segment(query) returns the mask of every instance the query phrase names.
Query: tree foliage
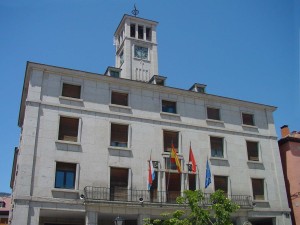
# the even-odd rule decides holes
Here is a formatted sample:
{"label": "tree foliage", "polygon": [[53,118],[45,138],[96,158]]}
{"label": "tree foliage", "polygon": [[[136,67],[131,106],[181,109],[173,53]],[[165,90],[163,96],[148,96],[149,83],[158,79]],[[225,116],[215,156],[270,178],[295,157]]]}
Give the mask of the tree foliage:
{"label": "tree foliage", "polygon": [[200,190],[192,191],[188,190],[184,192],[184,196],[177,198],[177,204],[187,205],[189,209],[181,210],[177,210],[171,213],[166,213],[161,215],[162,219],[156,219],[152,221],[149,218],[143,221],[145,225],[232,225],[231,218],[231,214],[237,210],[239,206],[226,197],[223,191],[219,190],[214,193],[210,195],[209,202],[212,204],[205,204],[207,200],[204,195]]}

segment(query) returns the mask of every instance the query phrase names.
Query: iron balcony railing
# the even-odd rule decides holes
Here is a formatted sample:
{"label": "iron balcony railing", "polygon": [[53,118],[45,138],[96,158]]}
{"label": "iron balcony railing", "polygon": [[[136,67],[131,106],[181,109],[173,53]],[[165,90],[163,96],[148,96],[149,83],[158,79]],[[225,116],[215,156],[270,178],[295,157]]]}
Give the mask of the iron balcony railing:
{"label": "iron balcony railing", "polygon": [[[127,202],[146,203],[172,204],[176,204],[176,198],[179,196],[183,196],[183,192],[175,191],[159,191],[137,190],[129,189],[121,187],[111,187],[113,188],[97,187],[88,186],[84,188],[84,197],[86,202],[109,201]],[[252,197],[247,195],[231,195],[227,197],[237,204],[242,208],[252,208],[253,204]],[[206,193],[205,192],[203,201],[200,204],[203,206],[208,206],[213,204],[210,199],[210,194]]]}

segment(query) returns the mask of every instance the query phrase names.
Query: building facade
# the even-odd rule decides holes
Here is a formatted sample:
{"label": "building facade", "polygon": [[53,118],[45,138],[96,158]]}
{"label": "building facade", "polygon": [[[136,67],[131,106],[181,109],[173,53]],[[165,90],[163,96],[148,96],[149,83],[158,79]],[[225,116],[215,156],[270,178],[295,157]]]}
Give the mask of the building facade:
{"label": "building facade", "polygon": [[297,169],[300,162],[300,152],[299,154],[300,146],[300,132],[292,131],[291,133],[287,125],[281,126],[281,138],[278,142],[280,151],[282,164],[284,175],[289,205],[291,209],[291,215],[292,221],[294,225],[300,224],[300,171]]}
{"label": "building facade", "polygon": [[[161,213],[181,208],[175,204],[176,197],[181,195],[184,190],[202,189],[208,195],[218,189],[222,190],[235,202],[241,206],[240,210],[232,216],[234,224],[241,225],[248,221],[254,224],[291,224],[273,116],[276,107],[207,94],[205,85],[196,83],[188,91],[166,86],[166,77],[158,75],[158,64],[156,34],[157,22],[128,15],[124,15],[114,35],[116,47],[116,67],[108,67],[103,75],[53,66],[29,62],[26,69],[19,118],[19,125],[21,129],[20,145],[15,151],[15,160],[12,179],[13,195],[13,209],[10,222],[14,225],[22,224],[41,225],[65,224],[108,225],[114,223],[115,218],[122,218],[125,225],[143,224],[143,218],[158,218]],[[204,186],[206,161],[209,162],[212,182],[205,190]],[[177,152],[181,169],[180,173],[170,158],[170,153],[173,149]],[[189,164],[189,152],[192,148],[197,166],[196,172],[191,170]],[[148,184],[149,167],[154,169],[154,179],[150,188]]]}
{"label": "building facade", "polygon": [[0,225],[5,225],[9,224],[9,213],[11,209],[11,198],[10,194],[4,193],[0,193]]}

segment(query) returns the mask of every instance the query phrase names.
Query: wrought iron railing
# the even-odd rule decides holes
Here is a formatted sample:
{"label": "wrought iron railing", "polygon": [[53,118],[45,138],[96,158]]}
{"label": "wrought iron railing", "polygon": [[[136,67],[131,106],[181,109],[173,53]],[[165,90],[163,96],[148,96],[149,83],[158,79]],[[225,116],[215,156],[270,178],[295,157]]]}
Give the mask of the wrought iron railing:
{"label": "wrought iron railing", "polygon": [[[129,189],[121,187],[114,187],[110,188],[100,187],[86,186],[84,190],[85,201],[90,202],[104,201],[123,202],[149,203],[172,204],[176,204],[176,200],[178,196],[183,196],[183,192],[175,191],[159,191],[137,190]],[[247,195],[231,195],[227,197],[237,204],[242,208],[252,208],[253,204],[252,197]],[[203,206],[208,206],[214,204],[210,199],[210,194],[204,193],[204,199],[199,204]]]}

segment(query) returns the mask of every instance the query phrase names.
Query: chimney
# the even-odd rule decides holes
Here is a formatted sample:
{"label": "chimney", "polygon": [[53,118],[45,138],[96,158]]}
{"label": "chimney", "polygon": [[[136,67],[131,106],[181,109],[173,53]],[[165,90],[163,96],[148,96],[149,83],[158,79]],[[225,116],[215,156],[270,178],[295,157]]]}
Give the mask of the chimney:
{"label": "chimney", "polygon": [[281,136],[282,138],[287,137],[290,133],[290,129],[289,131],[288,125],[285,125],[281,127]]}

